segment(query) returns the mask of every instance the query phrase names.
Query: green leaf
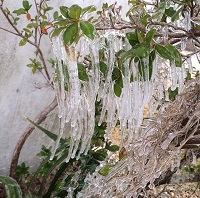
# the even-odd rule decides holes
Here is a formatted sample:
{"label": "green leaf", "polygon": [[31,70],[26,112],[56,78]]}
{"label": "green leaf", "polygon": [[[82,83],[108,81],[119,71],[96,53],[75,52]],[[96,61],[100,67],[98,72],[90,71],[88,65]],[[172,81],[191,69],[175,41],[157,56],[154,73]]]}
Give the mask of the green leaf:
{"label": "green leaf", "polygon": [[20,39],[19,46],[23,46],[27,43],[27,39],[25,38],[24,37],[21,41]]}
{"label": "green leaf", "polygon": [[76,159],[70,159],[70,160],[67,164],[66,162],[62,163],[55,175],[52,181],[51,182],[49,187],[45,195],[43,195],[43,198],[47,198],[51,197],[52,192],[55,190],[56,184],[59,179],[64,172],[75,160]]}
{"label": "green leaf", "polygon": [[120,97],[122,90],[122,89],[116,81],[115,80],[114,88],[114,92],[117,97]]}
{"label": "green leaf", "polygon": [[90,6],[86,6],[88,7],[83,8],[81,14],[84,15],[86,13],[90,13],[94,11],[96,11],[96,7],[92,5]]}
{"label": "green leaf", "polygon": [[107,151],[104,150],[106,149],[101,149],[99,150],[95,152],[94,152],[92,156],[97,160],[102,161],[104,161],[107,155]]}
{"label": "green leaf", "polygon": [[153,69],[153,62],[155,58],[155,50],[151,52],[149,56],[149,80],[151,80]]}
{"label": "green leaf", "polygon": [[156,32],[156,29],[151,29],[146,35],[146,42],[150,43],[152,40]]}
{"label": "green leaf", "polygon": [[43,21],[40,23],[40,27],[44,27],[43,28],[47,26],[49,23],[48,21]]}
{"label": "green leaf", "polygon": [[121,70],[120,72],[119,68],[115,67],[113,70],[112,75],[112,81],[116,80],[121,77]]}
{"label": "green leaf", "polygon": [[81,14],[82,9],[79,5],[75,4],[76,5],[72,5],[69,9],[69,16],[73,19],[79,19]]}
{"label": "green leaf", "polygon": [[27,28],[23,28],[23,31],[28,32],[26,33],[32,34],[31,30]]}
{"label": "green leaf", "polygon": [[17,14],[17,16],[21,15],[22,14],[26,14],[26,10],[22,8],[21,8],[17,10],[14,10],[13,13]]}
{"label": "green leaf", "polygon": [[178,87],[174,90],[172,92],[171,88],[172,87],[168,88],[169,98],[170,100],[174,101],[175,100],[177,95],[178,95]]}
{"label": "green leaf", "polygon": [[[70,18],[70,16],[69,16],[69,8],[65,6],[60,6],[60,12],[65,18]],[[54,13],[54,18],[56,17],[57,18],[58,17],[58,13]],[[57,16],[57,17],[56,16]]]}
{"label": "green leaf", "polygon": [[179,14],[181,13],[184,8],[184,6],[182,6],[182,7],[178,9],[178,10],[171,18],[172,22],[173,22],[179,18]]}
{"label": "green leaf", "polygon": [[107,7],[108,9],[108,3],[103,3],[102,8],[106,9]]}
{"label": "green leaf", "polygon": [[[26,118],[27,120],[37,128],[43,132],[50,138],[55,141],[56,141],[58,136],[55,134],[45,129],[33,121],[28,118]],[[60,143],[64,144],[65,143],[68,141],[62,138],[60,139]]]}
{"label": "green leaf", "polygon": [[59,36],[60,34],[66,27],[59,27],[61,28],[57,28],[52,32],[51,37],[51,38]]}
{"label": "green leaf", "polygon": [[78,22],[74,23],[68,27],[65,31],[63,35],[63,39],[65,44],[70,45],[74,42],[78,34],[78,23],[76,23]]}
{"label": "green leaf", "polygon": [[151,15],[147,14],[141,18],[141,24],[142,22],[143,26],[147,26],[148,22],[148,19],[151,17],[149,16]]}
{"label": "green leaf", "polygon": [[42,179],[42,181],[40,185],[40,188],[37,194],[37,196],[43,197],[41,195],[42,193],[46,182],[49,177],[48,177],[54,169],[58,166],[65,160],[68,155],[68,151],[64,151],[66,152],[63,152],[61,156],[54,162],[56,163],[52,163],[51,167],[48,167],[47,171],[44,175]]}
{"label": "green leaf", "polygon": [[83,64],[78,63],[78,75],[80,80],[85,81],[89,81],[88,74],[87,76],[86,69]]}
{"label": "green leaf", "polygon": [[36,23],[29,23],[27,26],[27,28],[37,28],[38,26],[38,24]]}
{"label": "green leaf", "polygon": [[55,21],[59,16],[58,11],[57,11],[55,13],[54,11],[53,17]]}
{"label": "green leaf", "polygon": [[148,57],[148,56],[150,52],[150,46],[147,44],[140,44],[135,50],[135,55],[141,58],[143,58]]}
{"label": "green leaf", "polygon": [[126,36],[131,46],[134,46],[139,43],[138,38],[136,32],[130,32],[126,33]]}
{"label": "green leaf", "polygon": [[81,23],[80,21],[80,27],[84,34],[89,38],[93,40],[95,36],[95,28],[94,27],[90,22],[86,21],[82,21]]}
{"label": "green leaf", "polygon": [[0,184],[2,184],[5,188],[7,197],[10,198],[22,198],[22,192],[19,185],[18,184],[15,180],[10,177],[4,176],[0,176]]}
{"label": "green leaf", "polygon": [[105,76],[106,76],[108,69],[106,64],[102,61],[100,61],[99,66],[100,66],[100,70],[104,75]]}
{"label": "green leaf", "polygon": [[134,49],[130,49],[130,50],[120,53],[120,54],[119,58],[123,61],[121,62],[124,62],[130,58],[134,57],[135,56]]}
{"label": "green leaf", "polygon": [[101,168],[98,172],[100,175],[107,176],[110,170],[114,165],[105,165],[105,166]]}
{"label": "green leaf", "polygon": [[157,44],[155,47],[155,48],[158,53],[162,58],[167,59],[171,61],[173,61],[174,58],[170,51],[165,47],[161,45]]}
{"label": "green leaf", "polygon": [[137,29],[136,28],[136,33],[139,43],[144,43],[145,40],[144,35],[144,34]]}
{"label": "green leaf", "polygon": [[173,45],[169,44],[168,43],[165,47],[170,51],[171,51],[175,59],[175,65],[178,67],[182,67],[182,58],[180,53]]}
{"label": "green leaf", "polygon": [[115,80],[114,88],[114,92],[117,97],[120,97],[122,90],[123,86],[123,82],[121,73],[120,71],[120,77],[119,75],[118,79]]}
{"label": "green leaf", "polygon": [[71,23],[72,25],[71,20],[72,19],[63,19],[65,20],[60,20],[54,23],[54,26],[64,26],[66,29],[68,25],[69,26]]}
{"label": "green leaf", "polygon": [[29,2],[27,0],[23,0],[22,4],[23,4],[24,9],[28,12],[29,8],[30,9],[32,5],[29,5]]}
{"label": "green leaf", "polygon": [[36,67],[33,67],[32,72],[34,75],[36,73],[37,69]]}
{"label": "green leaf", "polygon": [[138,67],[140,75],[142,76],[145,81],[146,79],[146,74],[145,76],[146,70],[146,66],[143,60],[141,58],[138,63]]}
{"label": "green leaf", "polygon": [[106,150],[107,149],[112,152],[120,151],[119,150],[119,146],[117,145],[108,145],[110,146],[106,146]]}
{"label": "green leaf", "polygon": [[173,9],[175,8],[171,7],[165,10],[165,14],[170,17],[172,17],[176,12],[177,11]]}
{"label": "green leaf", "polygon": [[36,65],[32,64],[27,64],[27,67],[34,67]]}
{"label": "green leaf", "polygon": [[49,6],[44,9],[45,12],[49,11],[53,9],[54,8]]}

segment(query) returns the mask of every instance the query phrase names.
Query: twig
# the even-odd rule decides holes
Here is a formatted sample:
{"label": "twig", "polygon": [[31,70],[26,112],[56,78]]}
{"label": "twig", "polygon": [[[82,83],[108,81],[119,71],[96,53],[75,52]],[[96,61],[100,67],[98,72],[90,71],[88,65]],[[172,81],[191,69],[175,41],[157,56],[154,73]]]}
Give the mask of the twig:
{"label": "twig", "polygon": [[[35,128],[34,126],[30,125],[29,125],[20,138],[14,150],[11,162],[10,169],[10,176],[15,179],[16,179],[16,170],[20,154],[22,148],[27,139],[33,131]],[[58,99],[54,98],[50,105],[49,105],[40,113],[38,115],[34,120],[35,123],[39,124],[43,122],[47,117],[48,114],[54,110],[57,105],[57,100]]]}
{"label": "twig", "polygon": [[170,23],[162,22],[156,22],[152,21],[148,24],[151,25],[165,26],[171,27],[175,30],[180,30],[188,34],[188,33],[184,28],[176,26]]}
{"label": "twig", "polygon": [[18,34],[16,33],[11,31],[4,28],[0,27],[0,29],[10,33],[15,35],[18,36]]}
{"label": "twig", "polygon": [[[27,38],[21,33],[10,19],[9,17],[4,10],[2,6],[0,6],[0,10],[1,10],[3,14],[6,18],[9,23],[13,28],[16,32],[17,33],[12,32],[14,33],[11,32],[13,35],[13,33],[17,36],[18,36],[27,40],[27,42],[35,47],[36,47],[36,48],[38,51],[41,57],[41,60],[44,67],[45,73],[47,77],[48,81],[50,81],[50,76],[48,72],[46,63],[44,57],[44,56],[38,44],[33,42],[29,39]],[[3,27],[3,29],[1,28],[2,30],[6,31]]]}
{"label": "twig", "polygon": [[[154,184],[156,185],[154,186],[158,186],[160,185],[169,183],[173,175],[173,174],[177,172],[178,168],[176,167],[172,172],[170,167],[163,175],[162,175],[157,179],[156,179]],[[185,153],[185,155],[181,161],[180,164],[180,168],[184,167],[185,165],[190,163],[192,160],[192,155],[189,156],[189,159],[186,155]],[[196,152],[195,150],[196,157],[199,158],[200,156],[200,150],[199,148]]]}
{"label": "twig", "polygon": [[133,25],[126,25],[124,26],[119,26],[111,27],[111,26],[97,27],[94,29],[99,30],[106,30],[113,29],[118,30],[129,29],[127,28],[133,29],[137,27]]}

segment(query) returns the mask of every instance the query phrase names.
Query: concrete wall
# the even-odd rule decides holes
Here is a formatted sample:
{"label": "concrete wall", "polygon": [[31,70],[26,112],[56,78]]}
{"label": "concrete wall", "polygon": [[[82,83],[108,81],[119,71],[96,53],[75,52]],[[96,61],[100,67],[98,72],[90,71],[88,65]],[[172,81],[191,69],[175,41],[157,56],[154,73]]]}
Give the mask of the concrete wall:
{"label": "concrete wall", "polygon": [[[40,73],[32,74],[30,68],[25,66],[30,63],[29,58],[33,58],[34,54],[33,52],[34,48],[28,44],[22,48],[18,46],[20,39],[14,35],[0,30],[0,174],[7,174],[9,170],[10,162],[15,145],[26,128],[30,124],[24,119],[24,115],[32,119],[34,119],[53,99],[55,94],[53,90],[46,82]],[[53,143],[49,139],[44,137],[40,131],[35,130],[26,143],[21,154],[20,162],[24,161],[33,166],[35,165],[38,159],[35,155],[40,149],[42,144],[50,145]],[[108,1],[77,0],[77,1],[70,0],[66,1],[62,0],[51,0],[50,4],[58,10],[59,5],[65,5],[69,6],[75,3],[85,6],[94,4],[100,8],[103,2],[110,2]],[[56,133],[57,127],[58,129],[56,111],[51,113],[47,120],[43,125]],[[6,6],[12,11],[21,7],[22,0],[4,0]],[[45,58],[52,56],[50,43],[47,37],[43,44],[43,49],[45,49]],[[2,27],[13,31],[4,16],[0,12],[0,27]],[[26,24],[27,20],[23,17],[18,26],[20,28]],[[124,0],[118,0],[118,4],[128,6],[124,2]],[[28,1],[33,5],[33,0]]]}

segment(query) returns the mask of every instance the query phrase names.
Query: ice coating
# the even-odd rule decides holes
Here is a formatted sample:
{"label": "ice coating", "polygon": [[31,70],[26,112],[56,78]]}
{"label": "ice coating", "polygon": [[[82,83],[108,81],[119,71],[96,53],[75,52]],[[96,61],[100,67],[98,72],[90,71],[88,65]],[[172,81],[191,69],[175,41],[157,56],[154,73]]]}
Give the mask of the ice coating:
{"label": "ice coating", "polygon": [[[152,73],[149,72],[149,58],[141,58],[145,69],[142,74],[138,70],[138,62],[128,60],[123,63],[124,70],[121,73],[123,86],[120,97],[115,96],[114,85],[116,81],[112,79],[113,71],[119,66],[115,63],[118,51],[122,49],[130,49],[131,47],[122,31],[114,30],[107,30],[101,32],[93,41],[83,36],[75,46],[64,46],[61,37],[53,38],[53,51],[57,60],[56,68],[57,80],[55,87],[57,92],[58,106],[59,111],[58,116],[60,120],[60,130],[58,139],[56,142],[52,156],[53,157],[58,146],[60,139],[63,135],[64,131],[67,131],[66,137],[71,138],[69,153],[66,161],[75,157],[78,159],[82,153],[86,154],[90,147],[90,141],[94,132],[95,122],[95,100],[102,102],[102,108],[100,117],[97,124],[101,126],[102,122],[107,122],[107,134],[115,127],[118,120],[120,121],[120,129],[122,132],[122,137],[121,148],[126,142],[131,143],[134,139],[139,139],[143,134],[139,132],[143,119],[144,106],[148,105],[149,113],[149,117],[153,116],[157,109],[158,105],[162,104],[163,99],[169,101],[168,90],[171,82],[171,89],[172,91],[179,87],[179,94],[183,87],[183,83],[186,76],[185,66],[178,68],[173,60],[170,64],[157,55],[152,64],[153,66]],[[79,79],[78,72],[78,63],[83,62],[85,57],[89,57],[90,67],[86,69],[88,77],[88,81],[83,81]],[[107,67],[107,73],[103,78],[100,68],[99,50],[104,50],[105,60]],[[190,72],[192,72],[191,64],[191,60],[187,58],[187,64]],[[66,129],[65,128],[67,122],[70,128]]]}

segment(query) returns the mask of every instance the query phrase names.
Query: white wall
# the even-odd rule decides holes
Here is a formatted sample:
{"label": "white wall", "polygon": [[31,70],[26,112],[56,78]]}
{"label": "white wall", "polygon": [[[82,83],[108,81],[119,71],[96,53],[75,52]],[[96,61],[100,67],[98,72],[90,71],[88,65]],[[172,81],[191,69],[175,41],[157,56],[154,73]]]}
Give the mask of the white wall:
{"label": "white wall", "polygon": [[[31,69],[25,66],[29,63],[29,58],[34,56],[33,52],[34,48],[28,44],[23,47],[19,47],[18,44],[20,39],[13,35],[0,30],[0,174],[7,174],[9,170],[10,162],[15,145],[26,128],[29,124],[23,117],[24,115],[32,119],[44,109],[52,100],[55,94],[51,87],[50,88],[40,73],[32,74]],[[27,141],[20,158],[20,162],[25,161],[34,166],[35,162],[39,160],[34,156],[40,149],[42,144],[46,144],[50,145],[52,143],[49,139],[45,139],[41,132],[35,130]],[[100,8],[103,2],[110,2],[108,1],[78,0],[77,1],[69,0],[66,1],[62,0],[55,1],[51,0],[51,5],[58,9],[59,4],[69,6],[75,3],[85,6],[94,4]],[[56,132],[57,124],[57,120],[56,111],[49,116],[48,120],[44,126]],[[6,6],[11,10],[15,10],[21,6],[22,0],[4,0]],[[13,30],[8,23],[2,13],[0,13],[0,27]],[[45,55],[46,58],[52,56],[48,38],[42,46],[46,48]],[[23,15],[22,20],[19,24],[19,27],[24,27],[26,20]],[[128,6],[124,2],[124,0],[118,0],[118,4]],[[34,0],[28,0],[32,4]]]}

